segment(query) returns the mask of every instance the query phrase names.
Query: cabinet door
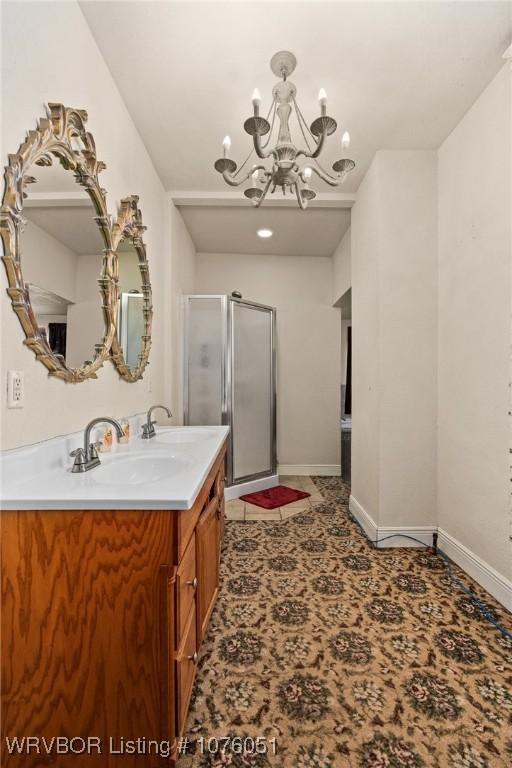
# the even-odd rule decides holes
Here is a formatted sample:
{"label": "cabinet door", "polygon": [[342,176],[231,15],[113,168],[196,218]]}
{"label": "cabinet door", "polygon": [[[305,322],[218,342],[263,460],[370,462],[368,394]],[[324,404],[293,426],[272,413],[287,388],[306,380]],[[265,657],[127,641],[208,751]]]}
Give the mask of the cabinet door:
{"label": "cabinet door", "polygon": [[191,610],[195,601],[195,597],[197,585],[196,570],[196,554],[195,533],[193,535],[177,570],[176,583],[176,650],[180,647]]}
{"label": "cabinet door", "polygon": [[181,646],[176,655],[176,709],[177,719],[176,723],[178,736],[182,736],[184,732],[194,680],[196,672],[197,656],[196,616],[193,610],[190,615]]}
{"label": "cabinet door", "polygon": [[215,480],[215,494],[218,504],[219,528],[219,549],[222,543],[224,537],[225,519],[225,510],[224,487],[224,467],[222,466]]}
{"label": "cabinet door", "polygon": [[219,583],[219,554],[220,540],[219,507],[218,502],[215,497],[203,511],[196,528],[196,549],[197,577],[198,581],[197,588],[197,635],[198,647],[203,639],[208,621],[218,593]]}
{"label": "cabinet door", "polygon": [[159,673],[161,692],[161,738],[173,745],[173,750],[168,762],[170,766],[174,764],[174,757],[176,730],[176,713],[174,663],[175,611],[174,613],[176,571],[176,567],[163,564],[160,568],[160,666]]}

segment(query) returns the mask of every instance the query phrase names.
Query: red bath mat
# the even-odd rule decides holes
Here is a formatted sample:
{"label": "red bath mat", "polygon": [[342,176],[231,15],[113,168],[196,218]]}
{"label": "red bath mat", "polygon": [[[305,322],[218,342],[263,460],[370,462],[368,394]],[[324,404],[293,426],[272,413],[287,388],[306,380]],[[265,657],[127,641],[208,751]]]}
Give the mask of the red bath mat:
{"label": "red bath mat", "polygon": [[240,496],[240,499],[249,503],[256,505],[265,509],[274,509],[310,496],[307,492],[297,490],[281,485],[272,488],[257,492]]}

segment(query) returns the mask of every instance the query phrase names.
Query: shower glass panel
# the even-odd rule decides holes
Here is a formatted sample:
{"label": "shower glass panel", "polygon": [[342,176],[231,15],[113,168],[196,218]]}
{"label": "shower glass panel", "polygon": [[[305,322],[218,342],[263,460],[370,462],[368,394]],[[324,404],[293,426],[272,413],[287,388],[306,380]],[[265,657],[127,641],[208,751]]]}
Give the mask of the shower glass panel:
{"label": "shower glass panel", "polygon": [[185,297],[184,386],[184,423],[190,425],[230,425],[227,464],[228,486],[276,474],[277,466],[276,455],[275,312],[273,308],[225,295],[191,295]]}
{"label": "shower glass panel", "polygon": [[185,366],[185,423],[192,425],[220,425],[224,423],[223,413],[225,409],[224,384],[224,361],[226,297],[190,297],[186,320],[186,356],[189,364]]}
{"label": "shower glass panel", "polygon": [[238,482],[249,477],[271,474],[273,462],[272,365],[272,314],[270,309],[246,303],[230,302],[231,316],[231,365],[232,387],[231,409],[232,414],[233,466],[233,482]]}

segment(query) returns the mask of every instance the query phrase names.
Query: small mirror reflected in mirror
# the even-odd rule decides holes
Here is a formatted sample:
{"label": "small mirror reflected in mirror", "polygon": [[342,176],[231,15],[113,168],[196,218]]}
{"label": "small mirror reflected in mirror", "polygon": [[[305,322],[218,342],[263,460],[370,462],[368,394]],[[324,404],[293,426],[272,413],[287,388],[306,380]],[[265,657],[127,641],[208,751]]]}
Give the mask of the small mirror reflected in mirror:
{"label": "small mirror reflected in mirror", "polygon": [[144,317],[143,313],[144,299],[142,288],[142,277],[139,264],[139,255],[132,240],[124,237],[118,246],[117,251],[119,262],[119,301],[117,331],[119,344],[122,350],[125,363],[130,368],[137,368],[142,350],[142,337],[144,333]]}

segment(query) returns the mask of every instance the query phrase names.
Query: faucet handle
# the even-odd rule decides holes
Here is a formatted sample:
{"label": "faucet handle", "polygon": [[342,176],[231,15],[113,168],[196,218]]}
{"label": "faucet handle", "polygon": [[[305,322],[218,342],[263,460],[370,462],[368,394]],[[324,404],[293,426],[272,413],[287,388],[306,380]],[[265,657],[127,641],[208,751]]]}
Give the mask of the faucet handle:
{"label": "faucet handle", "polygon": [[100,444],[99,441],[95,441],[89,445],[89,458],[92,459],[98,459],[98,448]]}
{"label": "faucet handle", "polygon": [[158,422],[154,421],[150,421],[149,423],[145,422],[142,426],[142,438],[147,439],[153,437],[156,433],[154,427],[154,425]]}
{"label": "faucet handle", "polygon": [[80,447],[72,451],[69,455],[74,458],[74,463],[71,471],[74,473],[81,472],[85,471],[86,461],[85,453],[84,449]]}

